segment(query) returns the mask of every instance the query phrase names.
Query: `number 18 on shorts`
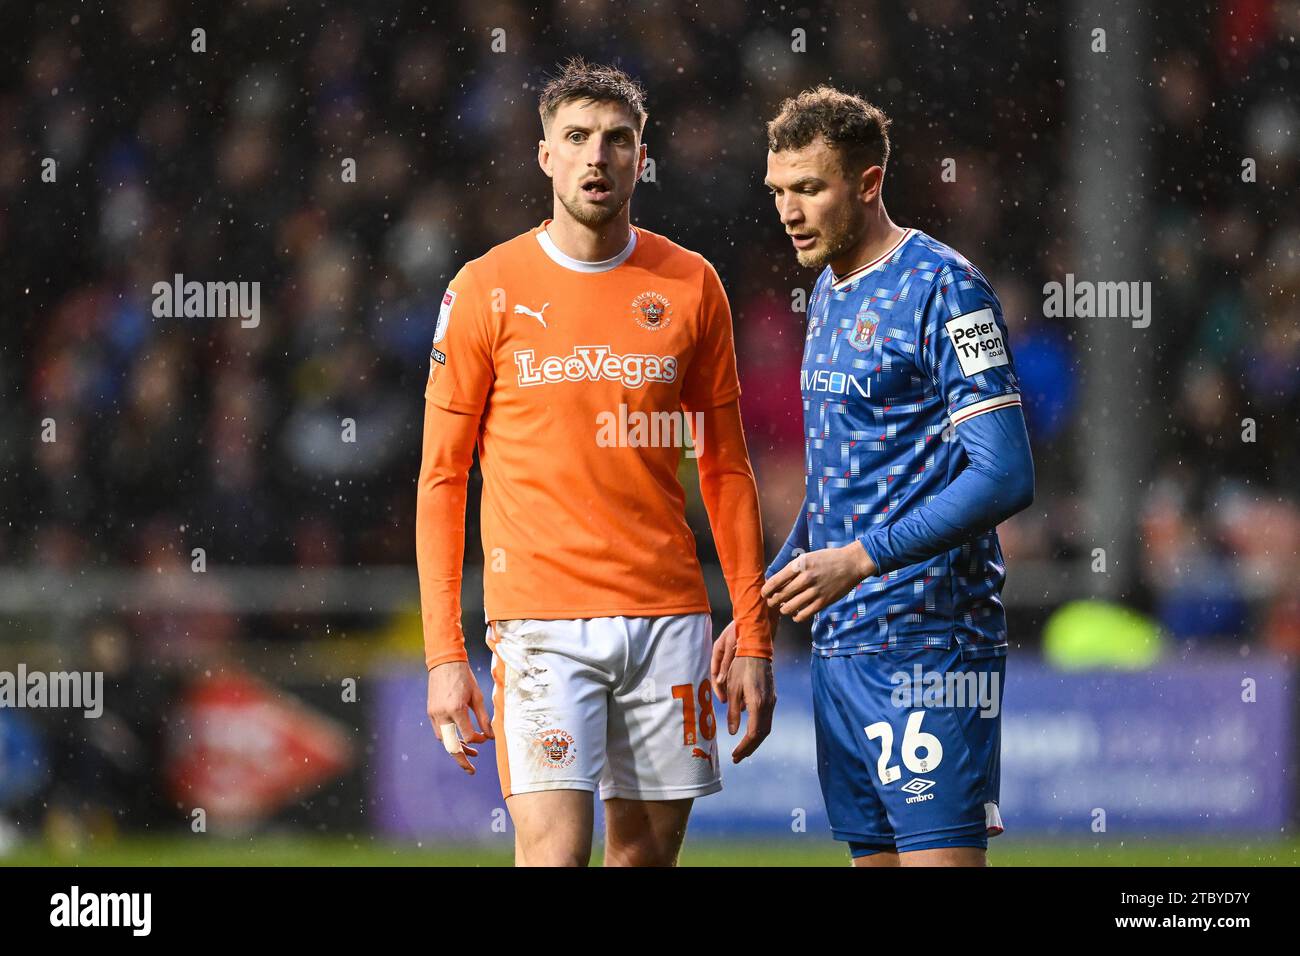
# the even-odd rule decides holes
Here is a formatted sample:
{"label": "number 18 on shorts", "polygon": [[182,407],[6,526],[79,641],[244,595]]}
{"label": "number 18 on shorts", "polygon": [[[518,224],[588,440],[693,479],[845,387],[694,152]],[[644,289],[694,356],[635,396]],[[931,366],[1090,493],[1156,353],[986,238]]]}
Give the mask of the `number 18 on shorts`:
{"label": "number 18 on shorts", "polygon": [[498,769],[504,796],[557,789],[599,790],[601,799],[673,800],[702,796],[722,789],[712,689],[709,680],[712,622],[706,613],[647,618],[617,617],[570,620],[522,620],[493,622],[487,640],[493,652],[493,727],[496,738]]}

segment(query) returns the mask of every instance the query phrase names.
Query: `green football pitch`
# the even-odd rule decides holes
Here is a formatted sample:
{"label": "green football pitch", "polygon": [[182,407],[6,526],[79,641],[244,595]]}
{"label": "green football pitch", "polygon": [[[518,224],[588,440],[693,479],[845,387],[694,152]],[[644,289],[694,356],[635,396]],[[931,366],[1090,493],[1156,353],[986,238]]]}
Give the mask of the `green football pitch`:
{"label": "green football pitch", "polygon": [[[106,845],[55,849],[39,843],[22,844],[0,857],[0,866],[449,866],[458,867],[509,866],[511,854],[503,849],[388,842],[366,839],[260,836],[239,840],[196,834],[188,837],[120,838]],[[1063,866],[1300,866],[1300,840],[1187,842],[1170,840],[1138,840],[1114,838],[1083,843],[1050,843],[997,839],[991,844],[989,858],[991,865],[1040,867]],[[847,850],[830,840],[809,838],[806,844],[688,840],[680,863],[687,866],[847,866]],[[592,862],[599,863],[599,847]]]}

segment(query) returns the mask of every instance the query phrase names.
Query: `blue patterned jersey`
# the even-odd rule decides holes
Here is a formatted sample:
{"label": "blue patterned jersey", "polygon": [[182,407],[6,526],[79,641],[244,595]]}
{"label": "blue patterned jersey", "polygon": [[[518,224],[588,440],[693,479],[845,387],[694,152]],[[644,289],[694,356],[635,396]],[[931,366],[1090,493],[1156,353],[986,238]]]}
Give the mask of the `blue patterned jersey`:
{"label": "blue patterned jersey", "polygon": [[[806,545],[811,551],[861,541],[883,573],[860,582],[844,598],[813,616],[814,650],[825,656],[907,647],[961,647],[967,657],[1004,655],[1008,639],[1000,594],[1005,574],[995,528],[949,537],[956,545],[927,559],[906,563],[892,537],[896,523],[933,500],[971,464],[963,440],[988,433],[987,425],[1007,426],[1012,420],[995,414],[959,436],[954,429],[977,416],[1007,408],[1023,435],[1019,390],[1000,305],[985,277],[955,250],[919,231],[907,230],[896,246],[879,259],[835,280],[829,267],[820,275],[810,300],[801,382],[804,417],[807,484],[801,524],[806,521]],[[944,529],[925,528],[933,540],[943,540]],[[928,513],[918,525],[944,523]]]}

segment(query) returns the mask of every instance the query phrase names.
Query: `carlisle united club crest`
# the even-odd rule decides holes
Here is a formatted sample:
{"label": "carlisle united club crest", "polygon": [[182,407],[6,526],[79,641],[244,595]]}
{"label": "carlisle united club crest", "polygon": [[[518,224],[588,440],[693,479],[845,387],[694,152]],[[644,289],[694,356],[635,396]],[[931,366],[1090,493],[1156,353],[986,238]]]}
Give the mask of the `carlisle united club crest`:
{"label": "carlisle united club crest", "polygon": [[855,350],[864,351],[870,349],[879,320],[878,314],[870,310],[866,310],[858,314],[853,328],[848,335],[848,342]]}
{"label": "carlisle united club crest", "polygon": [[633,316],[638,326],[649,331],[657,331],[667,326],[671,320],[671,306],[669,300],[661,294],[647,291],[637,296],[632,302]]}
{"label": "carlisle united club crest", "polygon": [[576,759],[573,737],[562,729],[552,729],[543,731],[537,735],[536,741],[540,749],[543,764],[548,768],[557,769],[563,769],[573,764]]}

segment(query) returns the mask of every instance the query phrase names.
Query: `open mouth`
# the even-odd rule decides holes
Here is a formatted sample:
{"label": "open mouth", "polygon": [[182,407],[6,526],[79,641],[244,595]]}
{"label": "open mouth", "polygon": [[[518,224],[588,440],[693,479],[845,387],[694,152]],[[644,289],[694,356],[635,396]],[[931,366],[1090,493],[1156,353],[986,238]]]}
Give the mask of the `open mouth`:
{"label": "open mouth", "polygon": [[793,244],[796,249],[806,249],[816,242],[816,238],[815,234],[789,234]]}
{"label": "open mouth", "polygon": [[596,178],[588,181],[582,184],[581,189],[582,193],[590,200],[600,202],[610,197],[612,191],[610,183],[606,180],[602,178]]}

